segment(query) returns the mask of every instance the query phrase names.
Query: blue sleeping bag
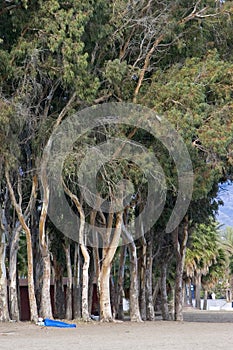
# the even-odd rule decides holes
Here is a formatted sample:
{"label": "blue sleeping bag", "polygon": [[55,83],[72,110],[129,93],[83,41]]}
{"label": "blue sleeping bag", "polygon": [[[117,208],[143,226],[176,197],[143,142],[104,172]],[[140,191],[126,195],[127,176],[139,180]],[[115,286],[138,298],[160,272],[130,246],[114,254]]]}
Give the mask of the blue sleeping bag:
{"label": "blue sleeping bag", "polygon": [[67,328],[76,328],[76,324],[70,324],[60,321],[48,319],[47,318],[43,320],[44,324],[44,326],[52,327]]}

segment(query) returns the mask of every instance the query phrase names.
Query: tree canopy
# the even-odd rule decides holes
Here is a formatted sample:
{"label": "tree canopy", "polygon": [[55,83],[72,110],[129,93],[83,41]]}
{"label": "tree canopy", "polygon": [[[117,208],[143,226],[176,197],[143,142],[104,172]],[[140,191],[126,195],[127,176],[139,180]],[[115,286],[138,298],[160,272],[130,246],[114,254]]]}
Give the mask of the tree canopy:
{"label": "tree canopy", "polygon": [[[123,296],[127,295],[131,301],[131,320],[152,319],[160,300],[164,318],[169,319],[168,300],[175,289],[175,304],[181,303],[182,284],[186,276],[184,267],[187,240],[186,275],[191,278],[201,271],[203,287],[223,272],[224,249],[216,243],[216,227],[213,221],[221,203],[217,198],[219,184],[233,179],[233,96],[232,25],[233,7],[230,1],[162,1],[100,0],[93,1],[35,0],[1,0],[0,5],[0,216],[1,259],[2,267],[0,285],[5,287],[0,308],[7,298],[7,276],[11,276],[10,299],[10,315],[0,313],[0,320],[19,318],[17,308],[16,270],[27,271],[32,319],[36,320],[39,309],[44,317],[53,317],[49,292],[51,272],[55,280],[58,299],[64,300],[62,277],[67,276],[66,316],[72,318],[72,286],[75,303],[73,314],[88,320],[92,309],[93,285],[97,285],[99,302],[98,312],[105,321],[119,315]],[[192,199],[186,215],[169,236],[164,232],[179,193],[179,178],[172,152],[149,131],[126,123],[119,126],[109,121],[90,130],[75,142],[63,165],[63,189],[71,210],[79,220],[77,227],[78,240],[72,240],[68,233],[63,235],[48,216],[52,186],[43,165],[51,152],[51,136],[65,120],[88,107],[110,102],[123,102],[150,108],[156,116],[166,119],[185,143],[192,163],[194,178]],[[140,151],[140,163],[126,160],[118,144],[118,149],[98,171],[96,192],[106,200],[92,206],[85,201],[85,191],[79,188],[79,171],[86,154],[95,163],[91,149],[103,150],[106,143],[124,139],[124,148],[135,143]],[[161,183],[160,198],[164,197],[164,209],[159,219],[146,233],[146,222],[135,220],[146,207],[150,211],[148,203],[148,181],[145,177],[146,171],[157,176],[157,183]],[[85,222],[93,226],[92,238],[109,244],[88,246]],[[152,154],[161,162],[154,168]],[[91,179],[92,172],[87,170],[84,178]],[[62,208],[55,208],[63,221]],[[110,211],[116,201],[118,210]],[[122,194],[131,192],[126,201]],[[149,116],[145,115],[145,122],[151,123]],[[128,248],[116,247],[125,243]],[[156,203],[151,201],[150,205],[156,208]],[[58,315],[59,303],[55,301]],[[26,234],[27,252],[24,246]],[[135,231],[138,240],[133,240]],[[175,315],[181,309],[176,307]],[[62,194],[57,191],[57,199]],[[169,278],[174,280],[167,284]]]}

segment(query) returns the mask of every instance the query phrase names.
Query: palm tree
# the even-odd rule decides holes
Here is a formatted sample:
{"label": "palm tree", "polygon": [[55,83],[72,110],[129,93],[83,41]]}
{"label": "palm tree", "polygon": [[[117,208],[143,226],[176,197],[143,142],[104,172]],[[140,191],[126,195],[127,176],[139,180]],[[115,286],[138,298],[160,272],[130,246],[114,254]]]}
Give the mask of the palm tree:
{"label": "palm tree", "polygon": [[227,301],[231,301],[232,299],[233,279],[233,227],[226,227],[225,230],[220,232],[221,238],[221,243],[222,247],[226,253],[228,258],[228,269],[226,285],[226,297]]}
{"label": "palm tree", "polygon": [[[195,291],[196,307],[201,309],[200,296],[203,275],[204,276],[208,275],[211,266],[217,264],[217,260],[219,256],[219,237],[217,224],[214,222],[212,222],[208,225],[204,224],[200,224],[196,226],[191,238],[186,254],[185,269],[187,277],[193,278],[195,285]],[[205,294],[207,295],[207,291]]]}

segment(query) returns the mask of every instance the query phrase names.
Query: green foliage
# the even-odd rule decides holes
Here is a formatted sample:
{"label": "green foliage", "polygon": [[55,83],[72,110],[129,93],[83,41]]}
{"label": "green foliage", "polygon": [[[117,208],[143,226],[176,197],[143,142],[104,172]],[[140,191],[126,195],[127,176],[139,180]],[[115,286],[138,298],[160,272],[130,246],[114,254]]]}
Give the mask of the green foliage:
{"label": "green foliage", "polygon": [[160,114],[169,119],[182,136],[186,142],[193,162],[195,179],[193,199],[202,198],[208,196],[214,184],[223,176],[222,169],[226,169],[232,161],[231,156],[233,127],[232,116],[232,90],[233,86],[232,73],[233,65],[220,59],[218,54],[215,50],[207,53],[205,57],[186,59],[184,63],[175,65],[165,71],[160,69],[154,74],[149,89],[145,85],[140,99],[142,103],[154,108]]}
{"label": "green foliage", "polygon": [[212,222],[212,223],[207,225],[203,224],[197,225],[190,238],[187,249],[186,256],[185,264],[186,274],[191,277],[197,273],[201,273],[203,285],[211,284],[211,283],[215,284],[218,280],[222,278],[226,272],[228,264],[226,250],[222,247],[219,235],[217,223]]}
{"label": "green foliage", "polygon": [[[152,108],[169,120],[185,141],[192,160],[194,171],[194,186],[193,199],[188,213],[191,225],[195,227],[187,253],[186,263],[193,275],[196,268],[204,273],[203,284],[212,281],[222,273],[225,261],[224,252],[219,247],[215,224],[206,225],[219,207],[216,198],[219,181],[224,181],[233,174],[233,144],[232,95],[233,87],[232,42],[232,4],[227,0],[221,8],[215,0],[197,2],[197,12],[207,7],[201,14],[210,16],[183,20],[195,10],[193,1],[139,1],[117,0],[107,2],[103,0],[80,1],[44,0],[15,0],[12,8],[7,3],[0,15],[0,81],[1,87],[0,110],[0,153],[13,163],[12,178],[16,178],[15,172],[19,163],[29,171],[23,189],[23,208],[27,205],[29,191],[32,182],[29,176],[34,172],[38,173],[37,164],[59,113],[66,105],[73,92],[77,93],[76,101],[67,113],[72,113],[94,103],[112,100],[131,102],[145,65],[148,60],[138,97],[138,103]],[[110,161],[99,170],[98,190],[107,198],[110,189],[116,195],[118,182],[129,179],[140,198],[142,206],[147,194],[147,184],[142,170],[135,164],[120,158]],[[113,137],[126,138],[133,130],[124,125],[117,130],[107,126],[91,132],[75,143],[72,152],[66,159],[63,170],[64,176],[72,189],[78,196],[78,168],[89,147],[98,145]],[[159,231],[171,213],[178,191],[177,171],[168,151],[159,142],[142,130],[138,130],[131,139],[148,148],[148,153],[155,153],[163,167],[168,191],[165,209],[156,227]],[[63,238],[53,229],[51,236],[51,249],[61,264],[65,264],[62,248]],[[142,151],[141,162],[152,172],[150,160]],[[25,262],[23,235],[18,258]],[[155,50],[151,51],[156,40],[162,37]],[[127,260],[126,281],[128,288],[129,278]],[[90,215],[90,208],[84,207],[86,214]],[[115,262],[117,271],[119,262],[119,256]],[[32,164],[28,170],[28,158]],[[156,236],[158,243],[161,238]]]}

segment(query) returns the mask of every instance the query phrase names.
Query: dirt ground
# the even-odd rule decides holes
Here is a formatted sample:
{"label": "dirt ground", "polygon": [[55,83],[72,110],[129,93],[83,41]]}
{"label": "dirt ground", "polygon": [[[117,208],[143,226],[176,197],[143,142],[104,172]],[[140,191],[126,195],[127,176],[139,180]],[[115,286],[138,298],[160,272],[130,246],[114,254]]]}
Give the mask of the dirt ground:
{"label": "dirt ground", "polygon": [[[128,322],[103,324],[98,322],[84,323],[77,323],[77,328],[65,329],[38,326],[27,322],[0,324],[0,350],[32,350],[36,349],[47,350],[64,350],[69,349],[90,350],[145,350],[155,349],[176,350],[192,350],[196,349],[201,350],[222,350],[233,349],[233,312],[221,313],[204,313],[200,319],[200,313],[194,312],[187,312],[185,316],[186,321],[182,322],[167,322],[159,320],[137,324]],[[195,318],[200,321],[195,323]]]}

